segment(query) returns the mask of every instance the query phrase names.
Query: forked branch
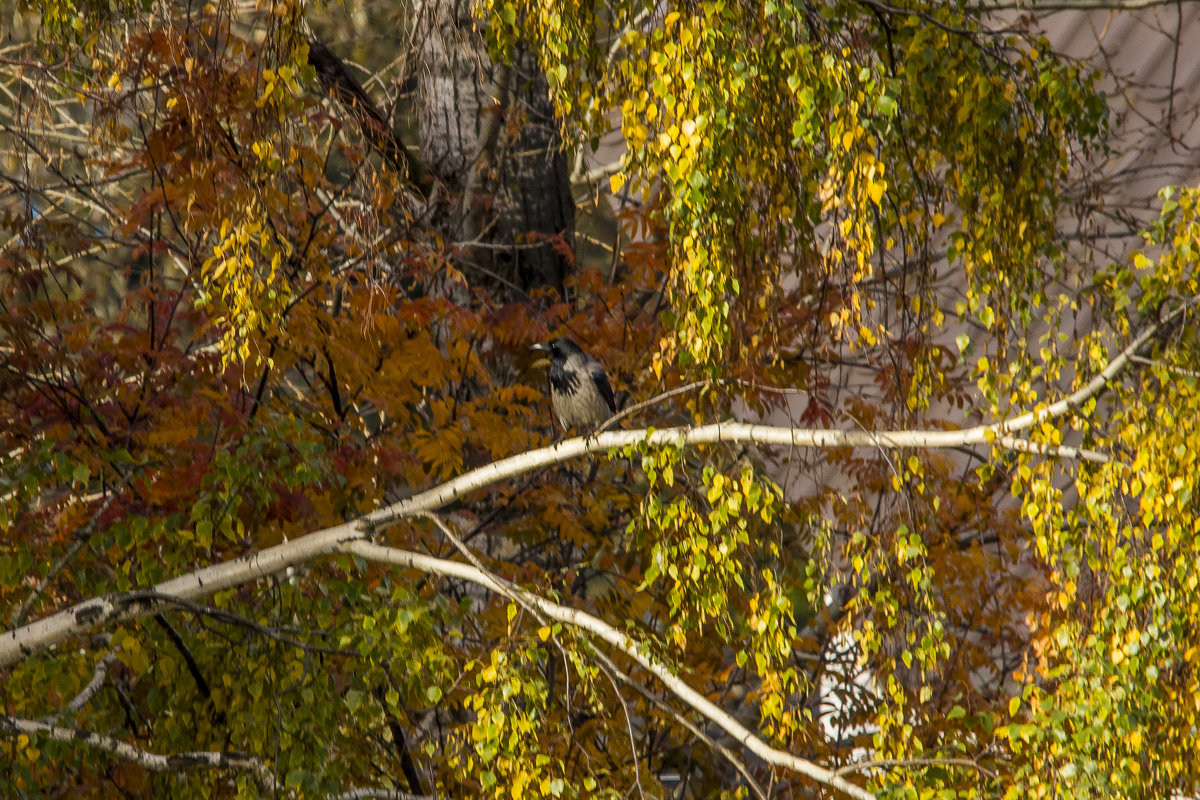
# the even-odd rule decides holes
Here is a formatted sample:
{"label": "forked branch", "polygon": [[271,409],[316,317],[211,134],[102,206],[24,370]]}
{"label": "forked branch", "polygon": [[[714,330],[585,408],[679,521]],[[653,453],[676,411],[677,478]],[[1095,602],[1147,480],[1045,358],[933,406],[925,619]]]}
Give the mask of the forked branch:
{"label": "forked branch", "polygon": [[[577,457],[635,445],[686,447],[721,442],[827,448],[930,449],[982,444],[1050,454],[1057,452],[1013,436],[1048,420],[1059,418],[1100,394],[1152,337],[1189,307],[1188,303],[1136,338],[1096,378],[1065,399],[1010,419],[957,431],[902,430],[875,432],[856,430],[786,428],[730,422],[695,427],[603,432],[587,438],[579,437],[495,462],[352,522],[314,532],[276,546],[169,580],[146,592],[111,595],[90,600],[0,636],[0,668],[75,636],[158,612],[179,602],[197,600],[327,555],[347,553],[367,559],[468,581],[534,608],[547,617],[589,633],[633,659],[678,697],[769,764],[795,771],[859,800],[866,800],[872,795],[828,769],[770,746],[674,674],[627,635],[587,612],[554,603],[498,580],[479,567],[379,545],[370,538],[382,526],[437,510],[471,493],[519,475]],[[88,743],[157,768],[161,757],[88,733]],[[0,728],[79,738],[79,732],[32,721],[0,717]],[[232,754],[189,754],[196,764],[231,765]],[[237,765],[260,772],[260,766],[246,761]]]}
{"label": "forked branch", "polygon": [[65,610],[0,635],[0,668],[74,636],[161,610],[155,594],[192,601],[295,567],[322,556],[345,551],[350,544],[364,540],[389,523],[440,509],[473,492],[526,473],[578,457],[642,443],[652,446],[672,445],[686,447],[720,442],[826,448],[865,447],[876,449],[946,449],[978,444],[1039,452],[1042,445],[1031,446],[1013,435],[1060,416],[1099,395],[1146,343],[1193,304],[1186,304],[1140,335],[1091,381],[1063,400],[1010,419],[956,431],[936,430],[900,430],[875,432],[859,430],[792,428],[729,422],[701,426],[602,432],[586,438],[577,437],[489,464],[354,521],[317,531],[284,543],[166,581],[140,596],[112,595],[85,601]]}

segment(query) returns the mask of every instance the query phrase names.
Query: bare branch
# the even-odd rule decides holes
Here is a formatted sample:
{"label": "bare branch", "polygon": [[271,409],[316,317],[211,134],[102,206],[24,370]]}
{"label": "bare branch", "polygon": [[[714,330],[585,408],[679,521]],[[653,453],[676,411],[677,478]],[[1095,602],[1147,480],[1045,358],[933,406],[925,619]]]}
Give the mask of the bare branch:
{"label": "bare branch", "polygon": [[687,730],[723,757],[738,771],[759,800],[766,800],[767,794],[750,773],[746,765],[726,747],[706,734],[703,730],[661,699],[653,694],[643,685],[618,668],[607,655],[597,649],[593,649],[593,654],[615,678],[632,688]]}
{"label": "bare branch", "polygon": [[21,604],[13,616],[13,624],[18,625],[24,622],[33,605],[61,570],[70,563],[82,548],[87,545],[100,519],[108,510],[127,485],[134,473],[131,471],[122,477],[120,484],[111,490],[101,506],[94,512],[85,526],[76,533],[75,540],[67,550],[51,567]]}
{"label": "bare branch", "polygon": [[1090,382],[1063,400],[1010,419],[960,430],[902,430],[880,431],[780,427],[730,422],[691,427],[603,432],[590,436],[568,439],[551,446],[494,462],[366,516],[359,526],[370,532],[404,517],[443,507],[478,489],[554,463],[642,443],[651,446],[674,445],[682,447],[723,442],[821,448],[926,449],[950,449],[979,443],[1019,450],[1082,457],[1080,450],[1047,446],[1013,438],[1013,434],[1058,417],[1099,395],[1128,364],[1131,356],[1157,334],[1160,329],[1189,306],[1183,306],[1162,322],[1141,334]]}
{"label": "bare branch", "polygon": [[1131,357],[1131,361],[1142,365],[1160,368],[1166,371],[1185,377],[1196,379],[1200,379],[1200,371],[1164,362],[1146,358],[1135,355]]}
{"label": "bare branch", "polygon": [[656,405],[666,399],[698,388],[702,388],[712,385],[712,381],[697,381],[672,388],[651,398],[628,407],[613,415],[599,427],[598,431],[603,431],[612,427],[623,418],[645,408]]}
{"label": "bare branch", "polygon": [[318,531],[257,553],[253,553],[169,580],[146,592],[110,595],[85,601],[28,625],[7,632],[0,636],[0,666],[5,666],[73,636],[125,621],[144,617],[180,605],[182,601],[201,599],[219,591],[272,575],[322,556],[342,552],[343,542],[363,537],[352,522]]}
{"label": "bare branch", "polygon": [[1062,445],[1054,445],[1039,443],[1009,435],[998,437],[997,442],[1005,448],[1021,452],[1025,452],[1072,460],[1081,460],[1096,463],[1107,463],[1111,460],[1108,455],[1092,450]]}
{"label": "bare branch", "polygon": [[270,768],[260,759],[246,754],[214,751],[187,752],[170,755],[155,754],[114,738],[75,728],[56,726],[33,720],[0,715],[0,730],[29,735],[46,735],[58,742],[81,744],[106,752],[155,772],[171,772],[199,768],[233,769],[251,771],[261,786],[268,792],[273,793],[280,788]]}
{"label": "bare branch", "polygon": [[51,720],[69,715],[77,712],[89,703],[103,685],[109,669],[116,659],[116,652],[109,651],[100,659],[95,668],[92,679],[84,689],[64,707],[53,715],[40,720],[47,723]]}

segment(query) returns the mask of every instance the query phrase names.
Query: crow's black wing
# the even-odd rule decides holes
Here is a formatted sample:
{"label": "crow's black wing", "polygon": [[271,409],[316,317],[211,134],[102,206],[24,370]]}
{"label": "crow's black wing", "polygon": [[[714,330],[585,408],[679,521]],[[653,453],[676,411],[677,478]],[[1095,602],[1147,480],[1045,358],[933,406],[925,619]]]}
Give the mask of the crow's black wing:
{"label": "crow's black wing", "polygon": [[616,412],[614,393],[609,382],[605,369],[600,362],[590,357],[588,367],[588,371],[589,375],[608,407],[610,415]]}

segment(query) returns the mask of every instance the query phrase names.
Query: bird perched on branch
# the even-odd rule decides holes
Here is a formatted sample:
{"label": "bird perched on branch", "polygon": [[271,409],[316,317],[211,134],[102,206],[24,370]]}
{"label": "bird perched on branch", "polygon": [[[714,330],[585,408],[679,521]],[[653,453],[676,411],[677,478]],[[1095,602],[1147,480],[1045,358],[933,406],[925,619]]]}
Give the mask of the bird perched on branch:
{"label": "bird perched on branch", "polygon": [[532,349],[550,353],[549,380],[552,408],[563,430],[574,428],[591,433],[616,412],[614,395],[606,372],[602,364],[586,353],[571,338],[559,337],[548,342],[533,345]]}

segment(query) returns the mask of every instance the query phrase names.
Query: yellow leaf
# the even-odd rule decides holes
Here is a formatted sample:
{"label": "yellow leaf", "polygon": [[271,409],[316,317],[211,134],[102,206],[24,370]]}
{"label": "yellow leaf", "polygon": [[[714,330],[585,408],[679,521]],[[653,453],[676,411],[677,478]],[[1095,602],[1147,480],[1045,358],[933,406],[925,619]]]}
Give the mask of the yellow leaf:
{"label": "yellow leaf", "polygon": [[625,184],[625,177],[620,173],[612,175],[609,179],[611,193],[616,195]]}
{"label": "yellow leaf", "polygon": [[873,202],[878,206],[880,206],[882,197],[886,188],[886,181],[872,181],[868,186],[868,192]]}

